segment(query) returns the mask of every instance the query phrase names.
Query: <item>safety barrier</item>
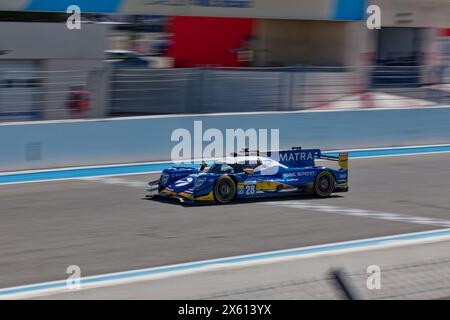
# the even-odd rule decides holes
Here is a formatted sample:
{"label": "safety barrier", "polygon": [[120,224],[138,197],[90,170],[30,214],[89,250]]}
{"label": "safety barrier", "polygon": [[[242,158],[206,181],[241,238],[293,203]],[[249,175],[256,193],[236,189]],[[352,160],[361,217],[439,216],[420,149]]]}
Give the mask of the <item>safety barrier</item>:
{"label": "safety barrier", "polygon": [[98,120],[74,120],[0,124],[0,171],[7,171],[89,165],[170,160],[171,151],[177,142],[171,141],[172,132],[180,127],[193,131],[194,121],[202,121],[203,132],[209,128],[217,128],[223,132],[227,129],[279,129],[280,143],[281,148],[296,146],[330,149],[374,147],[450,143],[450,107],[432,107],[434,108],[365,110],[351,111],[315,111],[223,114],[199,115],[155,116]]}

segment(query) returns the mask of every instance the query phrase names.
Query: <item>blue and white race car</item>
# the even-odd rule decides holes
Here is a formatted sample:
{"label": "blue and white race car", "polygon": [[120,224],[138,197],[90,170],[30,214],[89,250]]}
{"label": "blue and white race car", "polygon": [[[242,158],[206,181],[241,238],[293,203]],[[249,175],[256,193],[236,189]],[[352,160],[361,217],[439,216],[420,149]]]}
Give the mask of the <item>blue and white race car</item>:
{"label": "blue and white race car", "polygon": [[[273,197],[289,194],[304,193],[312,193],[320,197],[327,197],[336,192],[348,192],[348,153],[341,153],[337,156],[322,154],[319,149],[302,150],[301,148],[292,148],[294,149],[274,152],[269,151],[263,152],[250,152],[246,149],[244,156],[235,154],[231,157],[214,163],[208,167],[204,162],[200,168],[181,166],[176,166],[165,169],[158,180],[149,183],[149,197],[160,196],[177,199],[181,201],[190,203],[210,201],[219,204],[226,204],[238,199],[246,198]],[[329,160],[338,162],[340,168],[333,168],[315,165],[317,159]]]}

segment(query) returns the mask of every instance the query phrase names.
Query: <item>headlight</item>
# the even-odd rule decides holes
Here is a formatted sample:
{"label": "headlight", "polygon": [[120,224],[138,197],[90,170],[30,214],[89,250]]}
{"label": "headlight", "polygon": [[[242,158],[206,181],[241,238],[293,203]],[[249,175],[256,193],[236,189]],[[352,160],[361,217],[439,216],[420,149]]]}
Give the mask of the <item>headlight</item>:
{"label": "headlight", "polygon": [[169,174],[165,173],[163,173],[160,178],[160,182],[162,186],[165,186],[167,183],[169,179]]}
{"label": "headlight", "polygon": [[199,176],[196,180],[194,184],[194,188],[198,188],[198,187],[202,186],[207,179],[207,177],[205,176]]}

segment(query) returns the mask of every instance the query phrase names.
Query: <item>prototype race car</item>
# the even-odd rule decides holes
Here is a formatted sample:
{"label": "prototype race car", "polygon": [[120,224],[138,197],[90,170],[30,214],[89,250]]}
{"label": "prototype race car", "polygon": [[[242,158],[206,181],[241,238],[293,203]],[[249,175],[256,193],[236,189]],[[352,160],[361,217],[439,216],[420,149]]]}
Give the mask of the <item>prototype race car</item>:
{"label": "prototype race car", "polygon": [[[165,169],[158,180],[149,183],[149,197],[158,196],[173,198],[189,203],[209,201],[221,204],[227,204],[236,199],[245,198],[270,197],[295,193],[312,193],[320,197],[328,197],[334,192],[348,192],[348,153],[341,153],[337,156],[322,154],[319,149],[302,150],[301,148],[292,148],[293,150],[275,151],[276,157],[272,156],[274,151],[264,151],[265,157],[260,151],[250,152],[245,149],[245,155],[234,154],[233,157],[227,158],[223,161],[216,161],[209,168],[205,162],[198,168],[182,166],[176,166]],[[337,161],[339,165],[338,169],[315,165],[315,159]]]}

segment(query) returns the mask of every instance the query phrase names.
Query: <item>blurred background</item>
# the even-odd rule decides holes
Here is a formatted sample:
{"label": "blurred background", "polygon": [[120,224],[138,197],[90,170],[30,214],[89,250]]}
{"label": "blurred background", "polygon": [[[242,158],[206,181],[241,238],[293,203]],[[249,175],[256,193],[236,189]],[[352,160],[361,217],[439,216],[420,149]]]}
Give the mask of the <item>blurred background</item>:
{"label": "blurred background", "polygon": [[[64,294],[58,298],[143,298],[328,299],[353,297],[372,299],[450,299],[449,199],[450,106],[450,0],[52,0],[0,0],[0,202],[3,208],[0,217],[0,288],[65,279],[68,265],[81,265],[84,276],[280,250],[355,241],[385,244],[402,240],[407,247],[380,247],[376,250],[343,252],[293,261],[205,273],[152,282]],[[255,128],[280,130],[280,148],[302,147],[326,150],[350,150],[351,165],[350,193],[326,199],[290,199],[284,203],[250,202],[237,205],[190,207],[142,199],[149,180],[157,180],[172,155],[174,130],[193,127],[194,121],[201,121],[203,129]],[[366,283],[369,263],[382,267],[384,290],[370,290]],[[73,4],[81,8],[81,28],[71,30],[66,24],[72,13],[65,12]],[[381,10],[381,28],[368,29],[369,5],[378,5]],[[97,121],[31,121],[35,120],[101,119]],[[167,114],[172,116],[125,118],[117,117]],[[0,289],[0,299],[9,294],[7,289]],[[261,112],[235,115],[231,112]],[[349,110],[345,112],[312,112]]]}
{"label": "blurred background", "polygon": [[[313,2],[302,0],[253,0],[191,1],[159,0],[85,1],[3,0],[0,5],[0,121],[64,119],[183,113],[206,113],[248,111],[285,111],[292,110],[424,107],[445,104],[450,101],[450,1],[420,0],[318,0]],[[65,24],[69,16],[65,10],[72,4],[80,5],[82,22],[80,30],[69,30]],[[381,7],[381,29],[368,30],[366,8],[373,3]]]}

